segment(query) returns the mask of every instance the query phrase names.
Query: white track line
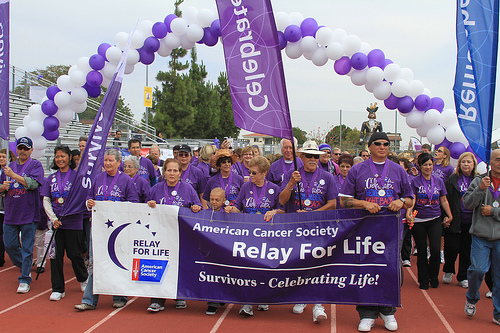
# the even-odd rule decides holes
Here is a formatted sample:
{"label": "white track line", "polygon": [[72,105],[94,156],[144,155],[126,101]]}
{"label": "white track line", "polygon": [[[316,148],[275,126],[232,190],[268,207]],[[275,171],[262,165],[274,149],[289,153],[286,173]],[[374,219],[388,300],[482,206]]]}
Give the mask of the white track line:
{"label": "white track line", "polygon": [[230,311],[234,305],[235,304],[229,304],[223,313],[213,327],[210,332],[211,333],[215,333],[221,325],[227,315]]}
{"label": "white track line", "polygon": [[335,304],[331,304],[331,333],[336,333],[336,306]]}
{"label": "white track line", "polygon": [[94,331],[94,330],[98,328],[103,324],[110,319],[119,312],[124,309],[130,304],[135,301],[139,297],[135,297],[128,301],[124,307],[116,309],[109,314],[104,318],[93,326],[87,330],[86,329],[85,333],[89,333]]}
{"label": "white track line", "polygon": [[[424,296],[435,312],[446,328],[448,332],[453,333],[454,333],[454,331],[448,322],[437,307],[430,297],[427,291],[422,289],[423,290],[421,290]],[[415,282],[418,286],[418,280],[409,267],[407,267],[407,271],[408,271]]]}
{"label": "white track line", "polygon": [[[52,289],[50,288],[38,294],[27,299],[8,308],[4,310],[0,311],[0,315],[1,315],[20,306],[37,298],[52,291]],[[77,278],[75,277],[65,281],[65,283],[68,283]]]}
{"label": "white track line", "polygon": [[7,271],[16,267],[18,266],[13,266],[0,270],[0,273]]}

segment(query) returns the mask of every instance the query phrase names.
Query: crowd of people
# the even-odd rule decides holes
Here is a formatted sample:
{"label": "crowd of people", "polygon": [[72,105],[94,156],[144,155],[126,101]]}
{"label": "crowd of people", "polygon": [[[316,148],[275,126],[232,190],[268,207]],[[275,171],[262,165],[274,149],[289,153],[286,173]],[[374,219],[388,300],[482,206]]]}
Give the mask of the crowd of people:
{"label": "crowd of people", "polygon": [[[474,316],[479,298],[479,288],[485,276],[490,291],[487,296],[493,298],[493,322],[500,325],[500,270],[493,269],[500,263],[500,213],[498,197],[500,193],[500,150],[493,150],[491,158],[491,173],[478,176],[474,154],[467,152],[461,155],[456,168],[450,165],[450,152],[445,146],[438,147],[433,157],[430,145],[425,145],[412,156],[393,154],[389,149],[389,139],[385,133],[377,132],[370,137],[367,150],[362,150],[357,157],[330,145],[307,141],[293,154],[297,143],[283,138],[280,143],[281,154],[262,156],[258,148],[250,146],[233,150],[225,140],[219,149],[212,145],[203,146],[199,150],[183,144],[172,147],[174,157],[162,162],[159,147],[153,144],[147,157],[141,157],[141,141],[135,138],[128,141],[129,156],[123,159],[121,151],[112,147],[104,152],[103,171],[93,179],[90,193],[84,205],[89,209],[72,215],[61,216],[73,183],[75,171],[88,138],[81,137],[78,149],[72,150],[66,146],[56,146],[51,170],[55,171],[45,178],[42,163],[30,158],[34,144],[28,137],[18,138],[16,153],[0,150],[0,185],[3,227],[0,248],[0,267],[5,263],[4,248],[13,264],[21,269],[17,293],[26,293],[30,291],[32,265],[36,265],[36,273],[44,273],[45,267],[42,259],[46,231],[53,230],[55,234],[55,257],[50,259],[52,291],[50,301],[57,301],[65,297],[63,259],[66,254],[84,293],[81,303],[74,306],[81,311],[96,309],[99,297],[93,290],[93,266],[90,209],[99,201],[119,201],[147,203],[151,208],[161,205],[173,205],[187,208],[195,212],[208,209],[229,213],[262,214],[262,223],[268,222],[277,214],[358,208],[376,215],[383,207],[399,213],[404,227],[401,252],[401,267],[410,266],[414,242],[417,258],[418,282],[421,289],[438,288],[440,264],[444,262],[442,283],[451,283],[454,273],[460,286],[467,288],[465,314]],[[358,331],[369,332],[379,316],[389,331],[398,329],[394,307],[357,305],[360,320]],[[318,324],[328,318],[322,304],[313,304],[312,320]],[[153,312],[164,311],[166,299],[152,298],[147,310]],[[119,308],[127,304],[127,295],[114,295],[112,307]],[[223,304],[208,301],[206,315],[214,315]],[[245,303],[238,312],[245,316],[253,316],[253,306]],[[306,304],[295,304],[291,310],[298,315],[305,311]],[[188,302],[176,298],[176,308],[186,308]],[[269,311],[269,304],[259,304],[257,311]],[[444,235],[443,259],[440,252]],[[454,270],[459,257],[458,273]],[[35,247],[37,259],[33,260]]]}

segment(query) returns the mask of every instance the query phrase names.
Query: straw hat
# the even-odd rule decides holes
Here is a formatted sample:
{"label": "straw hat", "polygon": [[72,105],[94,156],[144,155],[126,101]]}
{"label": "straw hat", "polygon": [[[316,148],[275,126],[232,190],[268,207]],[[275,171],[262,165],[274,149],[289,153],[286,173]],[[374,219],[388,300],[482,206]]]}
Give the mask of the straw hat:
{"label": "straw hat", "polygon": [[218,169],[217,164],[217,162],[220,158],[225,157],[230,157],[232,161],[232,164],[236,163],[236,162],[238,159],[238,157],[232,153],[229,149],[221,149],[217,150],[214,156],[211,160],[211,167],[215,169]]}
{"label": "straw hat", "polygon": [[304,142],[304,143],[301,150],[296,153],[300,153],[307,154],[320,155],[325,154],[325,152],[318,149],[318,146],[316,142],[312,140],[311,140]]}

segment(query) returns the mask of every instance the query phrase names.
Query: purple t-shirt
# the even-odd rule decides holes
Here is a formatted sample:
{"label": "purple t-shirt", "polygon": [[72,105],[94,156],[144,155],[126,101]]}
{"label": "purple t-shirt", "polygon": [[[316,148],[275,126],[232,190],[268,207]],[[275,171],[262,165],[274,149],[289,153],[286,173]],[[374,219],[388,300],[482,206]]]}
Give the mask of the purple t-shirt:
{"label": "purple t-shirt", "polygon": [[387,159],[384,163],[380,164],[375,163],[376,175],[382,175],[385,163],[388,163],[388,170],[386,178],[382,182],[382,187],[378,182],[370,166],[371,158],[351,167],[345,180],[341,190],[338,196],[346,196],[375,203],[383,207],[387,206],[394,200],[408,197],[413,198],[413,194],[406,171],[398,164]]}
{"label": "purple t-shirt", "polygon": [[433,167],[432,175],[436,176],[442,179],[444,183],[444,181],[454,172],[454,167],[451,165],[449,165],[445,167],[441,166],[441,164],[435,164]]}
{"label": "purple t-shirt", "polygon": [[62,197],[65,201],[73,184],[76,174],[75,170],[70,169],[66,172],[57,171],[48,176],[47,181],[43,186],[41,192],[43,196],[51,199],[52,207],[54,213],[57,217],[62,222],[61,229],[78,230],[83,230],[83,212],[66,216],[61,219],[61,215],[63,210],[64,202],[62,204],[58,201],[61,196],[60,189],[60,185],[58,181],[58,174],[60,173],[60,178],[61,182],[64,182],[65,178],[69,173],[68,179],[64,185]]}
{"label": "purple t-shirt", "polygon": [[[338,190],[332,175],[328,172],[318,168],[318,172],[313,182],[312,179],[314,173],[305,172],[306,179],[300,181],[301,198],[302,200],[304,210],[309,211],[315,210],[325,205],[330,200],[336,199],[338,196]],[[297,185],[294,185],[292,194],[289,200],[285,205],[285,212],[289,213],[291,212],[295,212],[300,209],[299,202]],[[290,170],[285,174],[280,191],[284,191],[294,171],[294,170]],[[310,194],[306,197],[306,188],[307,184],[310,184]],[[310,205],[306,205],[306,200],[310,201]],[[302,167],[299,171],[303,169]]]}
{"label": "purple t-shirt", "polygon": [[139,203],[139,197],[131,178],[123,172],[117,171],[120,173],[117,178],[117,180],[111,189],[109,197],[107,198],[104,197],[104,177],[106,177],[106,183],[107,187],[110,187],[113,181],[114,176],[111,176],[104,172],[97,175],[92,183],[92,189],[90,195],[87,199],[92,199],[96,201],[103,201],[107,200],[112,201],[125,201]]}
{"label": "purple t-shirt", "polygon": [[[4,224],[11,225],[20,225],[38,222],[40,218],[39,216],[41,207],[40,204],[40,187],[34,190],[27,190],[24,186],[17,182],[13,181],[5,195],[4,201],[5,211]],[[43,183],[44,173],[43,167],[40,161],[30,159],[25,164],[21,165],[17,162],[10,162],[9,167],[22,176],[31,178],[38,182],[40,185]],[[6,179],[5,173],[1,173],[0,180],[2,184]],[[21,169],[26,165],[25,170]]]}
{"label": "purple t-shirt", "polygon": [[[262,196],[262,201],[257,210],[256,203],[254,197],[253,188],[254,184],[251,182],[244,183],[241,187],[240,192],[234,204],[234,206],[244,213],[256,214],[258,210],[262,214],[270,210],[277,209],[283,209],[279,203],[279,187],[275,184],[271,182],[267,181],[266,191]],[[256,195],[257,199],[260,197],[261,193],[263,187],[257,187],[257,191]]]}
{"label": "purple t-shirt", "polygon": [[231,184],[228,184],[229,177],[223,179],[224,184],[220,184],[220,173],[213,176],[208,180],[205,191],[203,195],[203,200],[210,201],[210,194],[213,189],[219,187],[226,189],[226,200],[230,201],[231,205],[233,205],[240,191],[240,189],[244,182],[243,178],[239,174],[232,173]]}
{"label": "purple t-shirt", "polygon": [[204,192],[206,186],[207,180],[205,176],[202,171],[198,168],[190,164],[186,170],[182,172],[181,177],[182,182],[185,182],[189,184],[195,189],[196,193],[201,194]]}
{"label": "purple t-shirt", "polygon": [[[282,158],[272,163],[269,171],[266,177],[267,180],[272,182],[281,187],[284,176],[289,170],[294,170],[294,164],[292,160],[286,161]],[[299,169],[303,167],[303,163],[301,159],[297,158],[297,168]]]}
{"label": "purple t-shirt", "polygon": [[249,176],[248,170],[243,163],[239,161],[232,165],[232,170],[239,175],[244,178],[245,176]]}
{"label": "purple t-shirt", "polygon": [[340,193],[344,182],[345,182],[345,180],[341,175],[340,173],[332,178],[334,178],[334,181],[337,189],[337,193]]}
{"label": "purple t-shirt", "polygon": [[149,182],[145,179],[143,177],[139,176],[136,174],[137,177],[132,178],[133,183],[138,194],[139,202],[141,203],[145,203],[149,193],[151,187]]}
{"label": "purple t-shirt", "polygon": [[[156,170],[154,167],[153,163],[147,158],[145,158],[141,156],[139,159],[139,168],[137,172],[137,174],[145,179],[150,182],[150,183],[152,187],[155,183],[156,185],[157,177]],[[124,171],[123,166],[123,162],[122,160],[119,170],[123,172]]]}
{"label": "purple t-shirt", "polygon": [[[167,190],[168,194],[167,198],[172,200],[170,204],[171,205],[182,207],[189,208],[193,205],[197,205],[201,206],[201,202],[198,195],[191,185],[184,182],[180,182],[178,187],[176,191],[174,186],[167,186]],[[158,204],[167,204],[165,196],[165,187],[166,183],[164,181],[153,186],[150,190],[147,201],[154,200]],[[171,193],[175,191],[176,193]]]}
{"label": "purple t-shirt", "polygon": [[318,167],[319,167],[325,171],[329,172],[330,173],[335,176],[339,174],[339,167],[336,163],[329,159],[327,164],[323,164],[320,162],[318,163]]}
{"label": "purple t-shirt", "polygon": [[199,162],[199,158],[194,156],[193,155],[190,161],[190,164],[194,166],[198,166]]}
{"label": "purple t-shirt", "polygon": [[[416,198],[414,209],[418,212],[415,218],[415,222],[418,222],[422,220],[430,220],[439,217],[441,214],[440,197],[446,195],[447,193],[443,180],[441,178],[434,176],[430,176],[434,181],[434,188],[431,190],[431,180],[427,180],[422,176],[412,178],[411,185]],[[427,191],[432,190],[432,198],[429,198]]]}
{"label": "purple t-shirt", "polygon": [[210,177],[210,175],[211,167],[209,163],[206,163],[200,160],[198,165],[197,166],[203,173],[207,179],[207,181]]}
{"label": "purple t-shirt", "polygon": [[[457,184],[460,194],[461,198],[460,199],[460,203],[462,215],[462,217],[465,217],[465,220],[468,222],[472,216],[472,210],[466,209],[463,203],[463,196],[467,190],[472,180],[472,177],[463,175],[458,177]],[[462,218],[463,222],[464,218]]]}

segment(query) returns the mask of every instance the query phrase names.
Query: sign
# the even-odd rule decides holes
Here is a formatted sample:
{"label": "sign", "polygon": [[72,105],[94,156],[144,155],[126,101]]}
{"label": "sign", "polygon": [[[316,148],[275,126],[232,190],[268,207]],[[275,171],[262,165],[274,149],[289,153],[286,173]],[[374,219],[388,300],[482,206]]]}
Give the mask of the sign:
{"label": "sign", "polygon": [[147,107],[151,108],[152,106],[152,87],[144,87],[144,106]]}

